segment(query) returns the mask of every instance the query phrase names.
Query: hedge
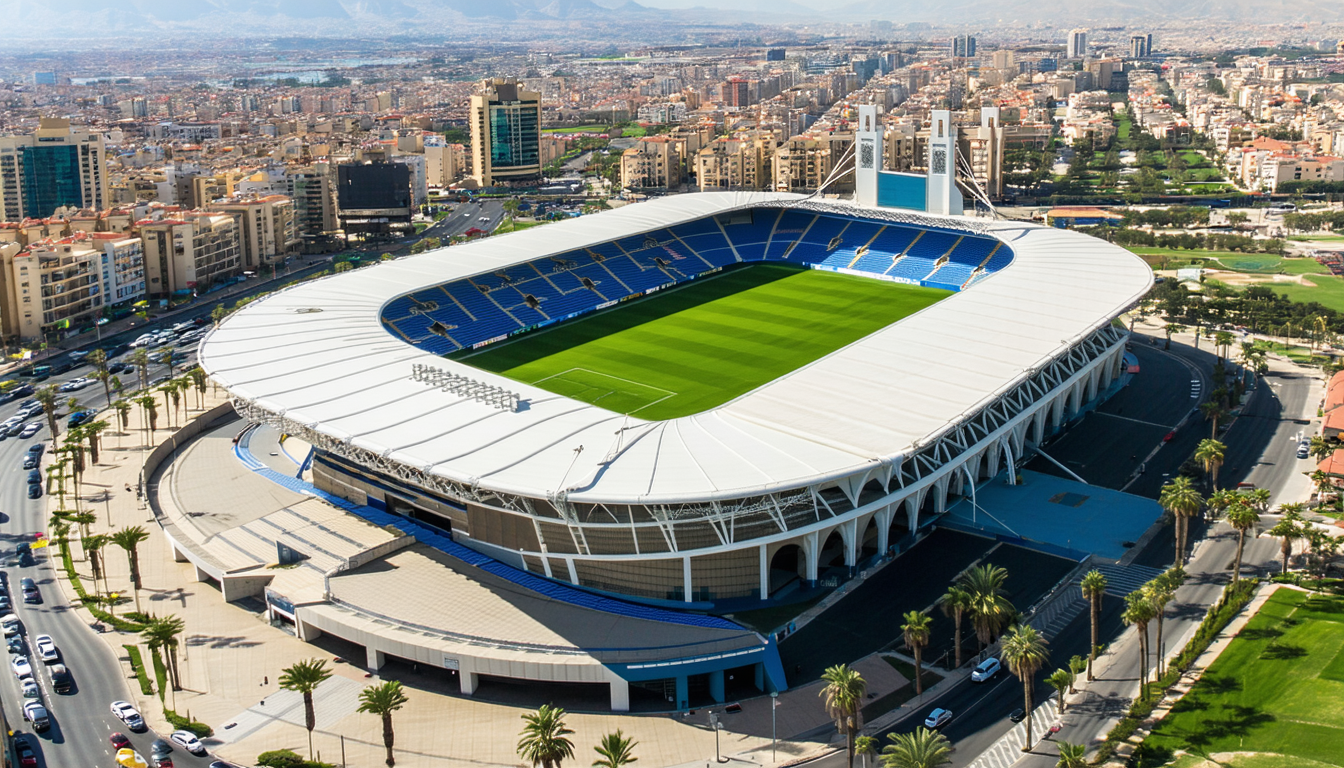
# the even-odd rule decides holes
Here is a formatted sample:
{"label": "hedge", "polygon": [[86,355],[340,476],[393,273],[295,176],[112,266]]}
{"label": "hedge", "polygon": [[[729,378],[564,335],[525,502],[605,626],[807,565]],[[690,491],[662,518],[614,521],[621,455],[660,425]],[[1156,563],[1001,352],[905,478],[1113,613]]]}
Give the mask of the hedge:
{"label": "hedge", "polygon": [[125,620],[97,607],[82,585],[82,581],[74,568],[72,556],[69,551],[62,551],[62,558],[63,566],[67,577],[84,607],[98,620],[108,624],[120,631],[132,633],[139,633],[145,629],[145,624]]}
{"label": "hedge", "polygon": [[139,648],[135,645],[127,644],[122,647],[128,652],[129,659],[144,695],[153,695],[154,690],[147,672],[145,668]]}

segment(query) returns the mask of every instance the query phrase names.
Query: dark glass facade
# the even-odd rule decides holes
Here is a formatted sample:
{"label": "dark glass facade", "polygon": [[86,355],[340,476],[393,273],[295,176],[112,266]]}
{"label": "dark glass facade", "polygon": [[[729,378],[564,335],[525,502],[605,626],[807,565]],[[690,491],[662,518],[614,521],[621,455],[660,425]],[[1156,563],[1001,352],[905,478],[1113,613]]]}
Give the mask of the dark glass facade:
{"label": "dark glass facade", "polygon": [[51,146],[27,146],[21,148],[23,160],[23,203],[25,216],[32,218],[43,218],[51,216],[57,208],[64,206],[85,207],[78,147],[66,144]]}
{"label": "dark glass facade", "polygon": [[490,145],[492,169],[497,172],[516,167],[534,166],[539,164],[539,136],[538,111],[533,108],[511,109],[506,107],[490,109]]}

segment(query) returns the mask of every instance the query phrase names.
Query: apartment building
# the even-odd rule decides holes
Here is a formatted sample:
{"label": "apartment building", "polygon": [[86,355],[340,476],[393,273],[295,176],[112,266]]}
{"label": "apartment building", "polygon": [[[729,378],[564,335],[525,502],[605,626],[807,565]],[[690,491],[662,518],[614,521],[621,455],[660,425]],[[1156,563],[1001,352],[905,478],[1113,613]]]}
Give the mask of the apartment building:
{"label": "apartment building", "polygon": [[772,169],[775,149],[779,142],[773,137],[721,137],[698,151],[695,156],[696,178],[700,191],[729,190],[761,190],[768,189],[773,179]]}
{"label": "apartment building", "polygon": [[100,134],[72,128],[69,120],[62,118],[41,118],[37,132],[29,135],[0,137],[0,222],[51,216],[56,209],[64,207],[103,209],[109,204],[104,137]]}
{"label": "apartment building", "polygon": [[[773,189],[777,191],[798,192],[816,190],[824,184],[853,142],[853,134],[829,132],[821,135],[793,137],[782,143],[775,151],[773,166]],[[838,193],[854,190],[854,173],[847,171],[838,176],[827,188],[828,192]]]}
{"label": "apartment building", "polygon": [[110,307],[143,300],[145,293],[144,249],[141,237],[111,232],[96,232],[88,235],[90,245],[100,253],[100,274],[102,285],[103,304]]}
{"label": "apartment building", "polygon": [[206,210],[230,214],[237,220],[243,270],[252,272],[281,261],[298,250],[299,240],[293,201],[288,196],[270,195],[266,196],[239,196],[210,203]]}
{"label": "apartment building", "polygon": [[336,207],[335,188],[331,166],[325,163],[317,163],[307,166],[291,166],[286,172],[289,188],[289,196],[293,201],[295,226],[300,240],[314,240],[339,229]]}
{"label": "apartment building", "polygon": [[4,299],[0,311],[5,339],[17,338],[21,343],[39,343],[54,335],[58,338],[65,331],[82,327],[93,323],[103,307],[103,293],[101,289],[101,253],[86,242],[46,241],[24,248],[15,243],[0,245],[0,293]]}
{"label": "apartment building", "polygon": [[677,142],[667,137],[646,137],[637,142],[636,146],[624,151],[621,158],[621,187],[628,189],[666,189],[678,187],[682,181],[682,159]]}
{"label": "apartment building", "polygon": [[147,297],[166,298],[173,295],[185,295],[205,290],[214,284],[241,275],[243,264],[238,221],[228,213],[188,211],[175,214],[172,218],[142,221],[138,225],[144,245],[144,260]]}

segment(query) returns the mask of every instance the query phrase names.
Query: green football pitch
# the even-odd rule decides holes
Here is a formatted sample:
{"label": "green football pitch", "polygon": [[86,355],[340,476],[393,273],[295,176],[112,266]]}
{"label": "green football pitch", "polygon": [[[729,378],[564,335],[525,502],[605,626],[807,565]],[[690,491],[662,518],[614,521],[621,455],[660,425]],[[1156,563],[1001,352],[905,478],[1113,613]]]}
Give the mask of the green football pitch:
{"label": "green football pitch", "polygon": [[474,366],[611,410],[653,420],[676,418],[710,409],[809,363],[946,297],[951,292],[787,265],[765,264],[741,267],[547,329],[454,358]]}

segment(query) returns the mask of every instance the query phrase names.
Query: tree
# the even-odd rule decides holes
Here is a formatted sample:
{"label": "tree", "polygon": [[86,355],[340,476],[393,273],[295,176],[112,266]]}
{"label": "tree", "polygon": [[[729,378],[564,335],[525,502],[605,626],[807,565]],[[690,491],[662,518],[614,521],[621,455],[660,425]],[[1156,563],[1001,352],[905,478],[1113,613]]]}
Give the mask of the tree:
{"label": "tree", "polygon": [[106,422],[101,420],[96,420],[85,424],[80,427],[81,431],[88,443],[91,464],[98,464],[100,455],[101,434],[109,429],[110,425]]}
{"label": "tree", "polygon": [[1065,696],[1068,692],[1074,680],[1072,673],[1067,669],[1059,668],[1046,678],[1048,684],[1057,691],[1057,701],[1059,714],[1063,714],[1065,709]]}
{"label": "tree", "polygon": [[950,586],[940,601],[940,605],[944,614],[952,618],[954,622],[955,668],[960,668],[962,664],[962,640],[961,636],[962,622],[966,614],[972,607],[972,595],[965,589],[955,584]]}
{"label": "tree", "polygon": [[1008,621],[1013,612],[1013,606],[1004,595],[1004,583],[1008,575],[1005,568],[989,564],[982,564],[969,569],[960,580],[961,585],[971,596],[970,617],[982,649],[990,644]]}
{"label": "tree", "polygon": [[1173,334],[1182,332],[1186,329],[1184,325],[1177,323],[1169,323],[1164,326],[1164,330],[1166,334],[1166,340],[1165,349],[1170,350],[1171,340]]}
{"label": "tree", "polygon": [[1292,503],[1280,505],[1280,510],[1282,517],[1278,523],[1268,531],[1269,535],[1281,538],[1281,554],[1283,561],[1282,573],[1287,574],[1292,553],[1293,540],[1302,537],[1302,529],[1301,504]]}
{"label": "tree", "polygon": [[1153,579],[1142,587],[1153,607],[1157,625],[1156,677],[1161,677],[1164,669],[1163,648],[1163,633],[1165,609],[1175,595],[1176,590],[1184,583],[1186,577],[1183,568],[1173,567]]}
{"label": "tree", "polygon": [[58,435],[57,404],[59,394],[55,386],[49,385],[37,390],[34,395],[34,399],[43,406],[51,436],[54,445]]}
{"label": "tree", "polygon": [[1211,490],[1217,491],[1217,474],[1224,461],[1226,450],[1226,446],[1220,441],[1213,439],[1205,439],[1199,443],[1194,456],[1203,466],[1210,480]]}
{"label": "tree", "polygon": [[105,393],[105,397],[108,402],[112,401],[110,382],[111,376],[107,366],[107,356],[105,351],[101,349],[95,349],[86,357],[86,361],[94,368],[95,377],[102,383]]}
{"label": "tree", "polygon": [[117,413],[121,429],[125,430],[129,428],[129,415],[132,409],[132,403],[123,399],[116,401],[112,404]]}
{"label": "tree", "polygon": [[1019,624],[1009,628],[1000,645],[1002,659],[1014,674],[1022,681],[1024,696],[1024,712],[1026,712],[1026,737],[1022,751],[1030,751],[1032,743],[1033,707],[1032,689],[1034,676],[1048,660],[1047,641],[1032,626]]}
{"label": "tree", "polygon": [[1104,574],[1094,568],[1084,575],[1081,581],[1081,588],[1084,598],[1089,601],[1091,624],[1091,638],[1087,669],[1087,680],[1094,680],[1093,667],[1097,653],[1099,629],[1100,609],[1108,583],[1107,579]]}
{"label": "tree", "polygon": [[905,613],[903,618],[905,622],[901,628],[905,646],[913,651],[916,670],[916,695],[922,695],[922,650],[928,644],[930,637],[931,617],[921,611],[913,610]]}
{"label": "tree", "polygon": [[600,757],[592,763],[593,768],[621,768],[639,760],[633,753],[633,749],[638,744],[633,739],[625,736],[619,728],[616,732],[605,734],[594,750]]}
{"label": "tree", "polygon": [[1164,484],[1159,494],[1159,503],[1164,509],[1173,514],[1175,526],[1176,564],[1184,565],[1185,539],[1188,518],[1198,513],[1203,503],[1203,498],[1195,488],[1188,477],[1179,476]]}
{"label": "tree", "polygon": [[1128,594],[1125,599],[1126,607],[1122,615],[1122,621],[1127,624],[1135,626],[1138,632],[1141,658],[1140,673],[1140,699],[1147,701],[1147,675],[1149,654],[1148,645],[1149,641],[1148,624],[1155,614],[1154,608],[1144,590],[1140,588]]}
{"label": "tree", "polygon": [[1070,658],[1069,665],[1069,670],[1072,676],[1069,693],[1076,693],[1075,685],[1079,675],[1083,674],[1087,668],[1089,664],[1088,660],[1079,655],[1076,655]]}
{"label": "tree", "polygon": [[211,314],[211,320],[217,328],[229,314],[229,310],[223,304],[219,304],[212,309]]}
{"label": "tree", "polygon": [[1213,400],[1204,402],[1199,406],[1202,414],[1206,420],[1211,422],[1211,438],[1216,438],[1219,420],[1228,412],[1221,402]]}
{"label": "tree", "polygon": [[385,764],[390,768],[395,764],[393,751],[394,743],[394,735],[392,716],[394,712],[402,708],[409,701],[399,681],[391,680],[363,688],[359,695],[360,704],[357,711],[376,715],[381,718],[383,729],[383,741],[385,749]]}
{"label": "tree", "polygon": [[172,382],[167,382],[156,389],[161,393],[163,397],[165,411],[168,415],[169,426],[172,427],[172,415],[170,395],[173,390]]}
{"label": "tree", "polygon": [[934,768],[951,763],[950,754],[952,750],[949,740],[939,732],[920,726],[910,733],[890,733],[887,738],[892,742],[883,749],[880,759],[883,768]]}
{"label": "tree", "polygon": [[1058,742],[1059,758],[1056,768],[1086,768],[1086,744],[1073,744],[1062,741]]}
{"label": "tree", "polygon": [[164,649],[167,662],[167,669],[172,690],[182,690],[177,655],[179,642],[178,637],[185,628],[185,622],[179,617],[170,615],[162,618],[153,618],[141,632],[141,635],[151,649],[158,648]]}
{"label": "tree", "polygon": [[152,435],[157,429],[157,404],[155,398],[151,395],[145,394],[134,401],[141,406],[144,419],[144,427],[146,431],[146,444],[152,443],[153,439]]}
{"label": "tree", "polygon": [[141,587],[141,581],[138,558],[138,544],[148,539],[149,535],[141,526],[130,526],[118,530],[111,535],[111,541],[124,550],[127,554],[131,579],[135,598],[137,611],[139,611],[138,592]]}
{"label": "tree", "polygon": [[1247,504],[1233,504],[1228,510],[1226,517],[1227,523],[1238,532],[1238,540],[1233,572],[1233,585],[1235,586],[1239,580],[1243,555],[1244,545],[1247,531],[1253,529],[1260,520],[1259,514]]}
{"label": "tree", "polygon": [[1235,338],[1232,333],[1225,331],[1217,331],[1214,335],[1214,342],[1216,350],[1220,350],[1218,353],[1218,362],[1222,363],[1223,359],[1227,356],[1229,349],[1234,342]]}
{"label": "tree", "polygon": [[853,768],[854,739],[861,725],[861,705],[866,693],[866,682],[858,672],[844,663],[827,668],[820,679],[826,684],[818,694],[824,698],[824,705],[827,713],[834,723],[838,732],[845,735],[847,744],[847,766]]}
{"label": "tree", "polygon": [[111,538],[103,534],[95,534],[82,539],[83,548],[89,561],[93,577],[94,590],[96,594],[98,580],[102,578],[105,592],[107,588],[106,571],[103,565],[102,550],[111,543]]}
{"label": "tree", "polygon": [[1339,442],[1335,440],[1327,438],[1321,435],[1315,435],[1310,439],[1309,448],[1309,452],[1313,459],[1319,463],[1332,455],[1340,446]]}
{"label": "tree", "polygon": [[149,379],[148,374],[148,369],[150,362],[149,352],[143,348],[138,348],[131,353],[130,360],[131,364],[137,369],[138,383],[137,389],[143,389],[147,387]]}
{"label": "tree", "polygon": [[517,748],[518,755],[534,767],[549,768],[559,768],[562,760],[573,758],[573,742],[567,737],[574,733],[564,725],[564,709],[547,704],[540,707],[536,712],[523,714],[524,725]]}
{"label": "tree", "polygon": [[198,366],[190,371],[188,375],[197,392],[198,408],[204,409],[204,395],[206,391],[208,381],[208,377],[203,368]]}
{"label": "tree", "polygon": [[305,722],[308,734],[310,760],[313,756],[312,733],[316,724],[313,693],[320,684],[331,677],[334,672],[327,668],[325,660],[319,659],[307,659],[284,669],[278,681],[280,688],[302,694],[305,711]]}
{"label": "tree", "polygon": [[868,768],[868,759],[870,755],[877,755],[878,740],[870,736],[858,736],[855,741],[855,750],[857,755],[861,757],[863,768]]}

